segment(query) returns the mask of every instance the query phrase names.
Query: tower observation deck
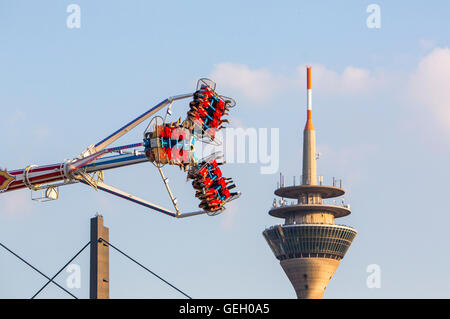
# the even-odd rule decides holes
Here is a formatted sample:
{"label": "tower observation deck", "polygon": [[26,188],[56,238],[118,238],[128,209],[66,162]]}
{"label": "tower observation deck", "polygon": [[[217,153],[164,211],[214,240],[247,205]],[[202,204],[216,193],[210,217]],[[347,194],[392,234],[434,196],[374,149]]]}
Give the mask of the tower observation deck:
{"label": "tower observation deck", "polygon": [[[335,219],[346,216],[351,213],[349,205],[329,204],[323,200],[343,196],[345,191],[333,181],[333,186],[328,186],[317,183],[317,177],[315,139],[315,132],[311,116],[311,68],[307,66],[307,119],[303,134],[303,173],[300,185],[285,186],[283,176],[278,187],[274,193],[283,199],[278,207],[275,200],[273,206],[269,212],[271,216],[285,219],[284,224],[270,227],[262,232],[265,238],[293,286],[298,298],[308,298],[317,299],[322,298],[328,284],[358,232],[351,227],[335,224]],[[285,198],[294,200],[293,204],[286,204]]]}

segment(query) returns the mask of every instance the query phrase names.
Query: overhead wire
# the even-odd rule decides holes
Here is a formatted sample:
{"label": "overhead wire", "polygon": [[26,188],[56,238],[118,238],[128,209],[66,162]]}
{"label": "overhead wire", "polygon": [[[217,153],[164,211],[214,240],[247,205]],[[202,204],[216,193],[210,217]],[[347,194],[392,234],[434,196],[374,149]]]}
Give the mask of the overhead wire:
{"label": "overhead wire", "polygon": [[73,298],[78,299],[78,298],[66,289],[57,283],[52,280],[55,278],[50,278],[34,266],[23,258],[21,257],[13,251],[3,244],[1,242],[0,245],[1,246],[6,250],[23,262],[31,268],[50,281],[47,284],[51,282],[55,284],[58,287],[73,297]]}
{"label": "overhead wire", "polygon": [[90,245],[90,240],[88,243],[83,246],[84,247],[80,249],[65,265],[42,287],[30,298],[33,299],[51,282],[76,258],[86,247]]}
{"label": "overhead wire", "polygon": [[192,298],[180,289],[175,286],[152,271],[137,261],[133,258],[116,247],[107,241],[100,237],[99,242],[103,242],[117,251],[121,254],[129,259],[138,265],[142,268],[156,277],[185,296],[190,299],[192,299]]}

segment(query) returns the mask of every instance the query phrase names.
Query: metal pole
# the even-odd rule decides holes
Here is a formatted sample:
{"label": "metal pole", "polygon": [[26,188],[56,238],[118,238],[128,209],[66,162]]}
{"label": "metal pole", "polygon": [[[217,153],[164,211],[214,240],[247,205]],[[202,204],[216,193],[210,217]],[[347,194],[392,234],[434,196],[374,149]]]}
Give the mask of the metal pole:
{"label": "metal pole", "polygon": [[93,218],[91,218],[91,231],[90,254],[90,299],[109,299],[109,247],[105,242],[101,242],[100,239],[103,239],[109,242],[109,228],[104,227],[103,218],[101,215],[97,215]]}

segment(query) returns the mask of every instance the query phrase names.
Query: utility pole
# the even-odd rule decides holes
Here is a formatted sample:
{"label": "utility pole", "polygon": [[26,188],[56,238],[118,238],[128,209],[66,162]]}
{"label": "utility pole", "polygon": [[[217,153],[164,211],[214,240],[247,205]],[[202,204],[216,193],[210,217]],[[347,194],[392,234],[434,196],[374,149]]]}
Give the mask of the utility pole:
{"label": "utility pole", "polygon": [[109,228],[104,227],[103,216],[96,214],[95,218],[91,218],[91,231],[90,254],[90,299],[109,299],[109,246],[104,242],[100,240],[103,239],[109,242]]}

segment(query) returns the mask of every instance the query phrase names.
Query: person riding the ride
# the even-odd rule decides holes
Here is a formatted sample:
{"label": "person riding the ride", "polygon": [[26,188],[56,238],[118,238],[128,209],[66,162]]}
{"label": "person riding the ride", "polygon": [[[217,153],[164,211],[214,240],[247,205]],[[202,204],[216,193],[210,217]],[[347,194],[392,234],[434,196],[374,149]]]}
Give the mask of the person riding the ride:
{"label": "person riding the ride", "polygon": [[204,201],[201,202],[199,206],[199,207],[211,212],[220,209],[223,203],[220,199],[215,199],[213,200],[208,202]]}

